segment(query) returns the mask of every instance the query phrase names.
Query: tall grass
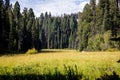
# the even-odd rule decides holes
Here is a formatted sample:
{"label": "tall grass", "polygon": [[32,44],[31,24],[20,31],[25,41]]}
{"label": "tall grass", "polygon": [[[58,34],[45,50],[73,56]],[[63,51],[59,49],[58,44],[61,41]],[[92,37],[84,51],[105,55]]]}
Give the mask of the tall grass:
{"label": "tall grass", "polygon": [[21,66],[10,68],[6,67],[2,68],[0,68],[0,73],[1,71],[0,76],[0,80],[78,80],[82,79],[82,74],[77,72],[77,66],[73,67],[67,66],[64,65],[64,74],[60,73],[62,72],[58,70],[57,67],[53,70],[52,70],[48,68],[43,68],[43,70],[39,69],[41,68],[41,66],[37,64],[38,65],[25,66],[19,67]]}
{"label": "tall grass", "polygon": [[79,79],[86,80],[94,80],[100,78],[104,76],[104,74],[112,75],[114,71],[119,77],[120,75],[120,63],[116,62],[120,59],[120,52],[87,52],[81,53],[76,51],[66,50],[53,50],[45,51],[45,50],[41,52],[42,53],[31,55],[20,54],[16,55],[5,55],[0,57],[0,80],[39,80],[81,80]]}

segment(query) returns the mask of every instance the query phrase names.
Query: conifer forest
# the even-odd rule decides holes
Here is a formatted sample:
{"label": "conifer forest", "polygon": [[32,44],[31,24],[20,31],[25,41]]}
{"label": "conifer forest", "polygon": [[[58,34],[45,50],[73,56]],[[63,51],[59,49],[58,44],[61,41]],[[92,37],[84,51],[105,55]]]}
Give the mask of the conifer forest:
{"label": "conifer forest", "polygon": [[21,8],[18,0],[17,0],[15,4],[11,4],[9,0],[0,0],[0,51],[1,53],[10,52],[17,52],[17,53],[21,52],[25,52],[29,49],[34,48],[39,51],[42,49],[73,49],[81,51],[104,51],[110,49],[115,49],[120,50],[120,0],[99,0],[97,4],[95,0],[90,0],[90,3],[85,5],[83,11],[81,12],[76,13],[66,14],[59,16],[52,16],[51,12],[41,13],[39,17],[36,17],[32,8],[26,8],[26,7],[21,11],[20,12]]}

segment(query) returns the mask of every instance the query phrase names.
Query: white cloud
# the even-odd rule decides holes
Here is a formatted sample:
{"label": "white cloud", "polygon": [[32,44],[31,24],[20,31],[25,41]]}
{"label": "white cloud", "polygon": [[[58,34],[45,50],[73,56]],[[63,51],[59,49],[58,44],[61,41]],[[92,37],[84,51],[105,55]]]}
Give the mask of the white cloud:
{"label": "white cloud", "polygon": [[[87,3],[89,3],[89,0],[18,0],[21,6],[21,10],[22,9],[25,7],[29,8],[33,8],[34,11],[36,16],[38,17],[40,14],[41,13],[43,12],[44,14],[47,10],[47,12],[51,12],[51,14],[55,16],[56,15],[60,15],[66,13],[66,14],[75,13],[83,10],[84,5]],[[14,3],[15,3],[16,0],[11,0],[13,4]]]}

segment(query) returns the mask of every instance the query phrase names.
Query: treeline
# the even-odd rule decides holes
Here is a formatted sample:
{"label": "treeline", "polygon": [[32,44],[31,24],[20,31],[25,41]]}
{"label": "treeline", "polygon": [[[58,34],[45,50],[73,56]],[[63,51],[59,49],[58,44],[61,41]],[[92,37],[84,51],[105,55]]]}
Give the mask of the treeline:
{"label": "treeline", "polygon": [[29,49],[34,48],[39,51],[44,48],[49,49],[62,49],[66,48],[73,49],[77,49],[81,51],[84,50],[94,51],[97,50],[106,50],[111,48],[120,49],[120,9],[118,5],[118,0],[99,0],[98,4],[96,4],[96,0],[90,0],[90,3],[85,5],[85,6],[82,13],[68,15],[64,14],[63,16],[52,16],[51,13],[47,13],[47,11],[45,14],[41,13],[39,17],[35,17],[35,15],[32,8],[28,9],[26,8],[25,7],[21,14],[20,10],[20,6],[18,1],[17,0],[13,7],[10,3],[10,0],[0,0],[0,52],[4,52],[8,51],[9,52],[25,52]]}
{"label": "treeline", "polygon": [[85,6],[82,13],[80,14],[79,19],[78,29],[77,33],[77,37],[78,49],[81,50],[88,50],[90,51],[101,50],[105,51],[104,50],[112,49],[114,48],[115,50],[120,49],[120,0],[99,0],[98,4],[96,4],[96,0],[90,0],[90,3],[85,5]]}
{"label": "treeline", "polygon": [[76,47],[76,42],[75,44],[76,40],[75,42],[76,36],[77,26],[77,22],[78,16],[77,14],[66,15],[65,13],[63,16],[59,17],[52,17],[50,13],[48,15],[47,11],[44,16],[44,14],[41,14],[39,20],[40,18],[39,22],[40,20],[39,24],[40,22],[39,27],[40,28],[39,31],[40,31],[39,36],[41,44],[41,48],[54,49],[59,49],[70,48],[75,49]]}
{"label": "treeline", "polygon": [[14,8],[11,4],[10,6],[10,1],[8,0],[2,1],[4,0],[0,0],[0,29],[0,51],[2,52],[6,51],[21,52],[26,52],[28,49],[33,48],[37,49],[38,51],[42,48],[54,49],[59,48],[63,49],[64,48],[76,48],[76,43],[75,43],[77,27],[77,21],[78,15],[76,14],[66,15],[65,13],[63,16],[59,17],[53,17],[50,12],[48,15],[47,11],[45,14],[41,13],[40,17],[35,17],[34,13],[32,8],[29,9],[25,8],[24,9],[22,13],[20,11],[20,6],[18,1],[14,4]]}

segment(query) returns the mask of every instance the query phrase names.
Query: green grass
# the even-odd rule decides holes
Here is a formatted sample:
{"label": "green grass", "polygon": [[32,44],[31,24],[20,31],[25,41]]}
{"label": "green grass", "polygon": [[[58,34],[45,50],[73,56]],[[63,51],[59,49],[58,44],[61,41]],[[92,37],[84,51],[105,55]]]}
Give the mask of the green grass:
{"label": "green grass", "polygon": [[[104,76],[104,74],[112,75],[113,71],[114,72],[120,77],[120,63],[116,62],[119,60],[120,60],[120,52],[80,52],[73,50],[62,50],[58,49],[60,50],[42,50],[41,53],[29,55],[23,54],[8,55],[4,55],[0,56],[0,74],[3,77],[7,77],[12,80],[11,76],[16,76],[14,80],[17,80],[17,78],[21,77],[22,78],[18,80],[30,80],[28,79],[37,80],[36,78],[43,80],[59,80],[80,80],[78,79],[87,80],[94,80],[101,77],[102,76]],[[32,78],[29,76],[33,76]],[[26,77],[27,79],[23,78]]]}

